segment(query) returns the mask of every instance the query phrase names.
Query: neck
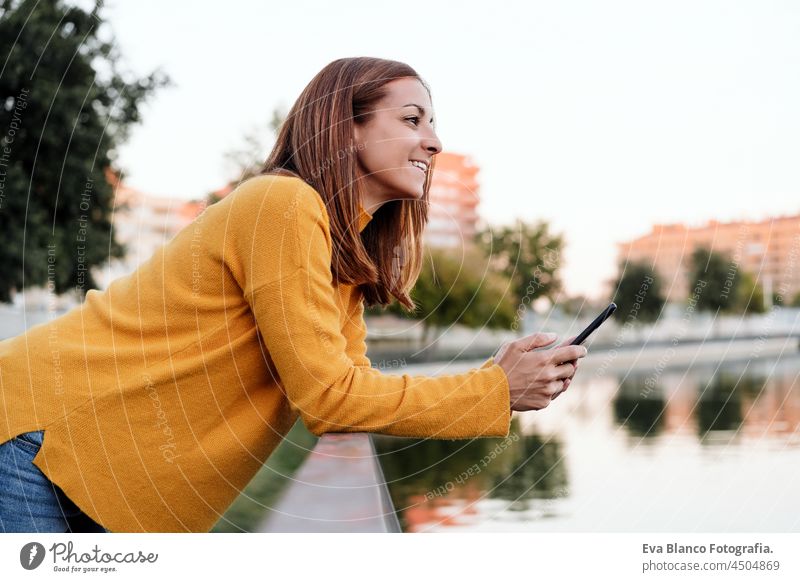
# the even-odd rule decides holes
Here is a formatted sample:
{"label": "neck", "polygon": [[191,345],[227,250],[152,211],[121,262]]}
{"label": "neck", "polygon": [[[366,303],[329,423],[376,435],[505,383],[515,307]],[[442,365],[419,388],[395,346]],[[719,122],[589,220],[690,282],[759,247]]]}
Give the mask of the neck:
{"label": "neck", "polygon": [[361,200],[361,205],[370,215],[374,215],[377,210],[388,200],[392,198],[386,192],[379,192],[380,185],[373,182],[369,176],[359,171],[359,179],[363,193]]}
{"label": "neck", "polygon": [[371,215],[374,215],[377,210],[382,206],[384,202],[375,200],[367,196],[365,196],[362,200],[361,204],[365,211]]}

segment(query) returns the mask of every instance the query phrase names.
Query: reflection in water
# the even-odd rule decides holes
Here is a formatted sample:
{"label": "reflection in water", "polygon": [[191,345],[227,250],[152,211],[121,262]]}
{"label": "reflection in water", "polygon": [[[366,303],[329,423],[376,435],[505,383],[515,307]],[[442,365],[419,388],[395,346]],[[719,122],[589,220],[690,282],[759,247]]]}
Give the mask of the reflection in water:
{"label": "reflection in water", "polygon": [[663,427],[664,414],[666,409],[666,404],[660,384],[652,384],[648,378],[627,375],[620,383],[619,389],[613,403],[614,417],[616,422],[626,428],[632,435],[644,437],[652,437],[657,436]]}
{"label": "reflection in water", "polygon": [[[758,382],[754,378],[721,372],[714,375],[708,383],[700,386],[697,401],[697,412],[696,417],[699,436],[703,439],[710,431],[736,431],[742,424],[742,409],[743,391],[751,392],[750,388],[755,386]],[[763,381],[759,384],[763,386]]]}
{"label": "reflection in water", "polygon": [[565,496],[567,489],[567,476],[563,459],[564,452],[561,443],[555,439],[547,440],[536,434],[522,436],[511,451],[512,470],[506,474],[492,474],[491,497],[508,501],[507,511],[523,511],[530,509],[529,499],[550,499]]}
{"label": "reflection in water", "polygon": [[374,441],[399,518],[405,531],[417,531],[425,523],[434,521],[457,526],[460,521],[439,510],[449,507],[452,501],[457,500],[466,507],[460,513],[462,517],[476,514],[475,504],[485,497],[506,500],[505,509],[509,511],[529,510],[529,499],[549,499],[565,495],[567,480],[561,444],[556,440],[543,438],[537,435],[521,435],[518,421],[513,419],[509,437],[453,441],[449,440],[413,439],[374,435]]}
{"label": "reflection in water", "polygon": [[[714,441],[719,443],[719,437],[708,433],[738,431],[742,424],[744,402],[756,400],[766,385],[768,379],[759,375],[747,374],[730,369],[713,372],[706,382],[696,382],[696,400],[690,408],[683,408],[683,423],[695,422],[701,443],[706,436],[715,436]],[[657,437],[664,429],[668,406],[674,404],[666,399],[664,386],[658,382],[654,382],[652,376],[627,374],[618,378],[619,388],[613,401],[614,421],[632,435],[645,438]],[[691,395],[683,388],[681,392],[672,396],[679,401]]]}
{"label": "reflection in water", "polygon": [[794,493],[800,485],[800,358],[794,356],[772,361],[762,360],[680,370],[648,371],[617,378],[590,376],[546,410],[514,415],[510,438],[455,441],[420,440],[375,436],[375,443],[401,523],[406,531],[435,531],[456,527],[470,530],[503,531],[800,531],[800,498]]}

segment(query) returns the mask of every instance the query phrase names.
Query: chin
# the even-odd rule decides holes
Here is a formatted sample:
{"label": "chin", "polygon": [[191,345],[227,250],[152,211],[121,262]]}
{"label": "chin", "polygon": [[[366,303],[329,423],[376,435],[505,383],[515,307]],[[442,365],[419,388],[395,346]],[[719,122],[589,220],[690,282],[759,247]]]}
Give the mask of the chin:
{"label": "chin", "polygon": [[421,199],[424,193],[424,188],[427,177],[427,175],[412,167],[413,174],[410,177],[407,173],[403,178],[405,178],[402,182],[406,198]]}
{"label": "chin", "polygon": [[392,192],[391,198],[387,200],[420,200],[424,197],[425,176],[410,178],[406,175],[402,176],[395,175],[391,181],[388,180],[384,181],[382,190]]}
{"label": "chin", "polygon": [[424,178],[414,185],[410,185],[405,189],[407,198],[420,199],[422,198],[424,194],[425,178]]}
{"label": "chin", "polygon": [[416,186],[416,187],[406,184],[399,186],[395,186],[393,189],[394,192],[393,199],[398,200],[419,200],[423,198],[424,192],[424,185]]}

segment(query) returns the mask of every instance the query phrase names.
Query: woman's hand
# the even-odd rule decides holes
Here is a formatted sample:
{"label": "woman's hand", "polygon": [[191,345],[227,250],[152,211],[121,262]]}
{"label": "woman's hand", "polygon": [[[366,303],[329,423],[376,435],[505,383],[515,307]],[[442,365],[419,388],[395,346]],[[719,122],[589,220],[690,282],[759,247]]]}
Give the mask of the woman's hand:
{"label": "woman's hand", "polygon": [[504,344],[493,361],[502,367],[508,379],[510,394],[511,409],[516,411],[539,410],[548,406],[550,402],[566,389],[575,373],[578,359],[583,358],[587,352],[585,347],[568,345],[570,340],[551,350],[531,351],[551,344],[556,338],[555,334],[538,333]]}
{"label": "woman's hand", "polygon": [[[570,385],[578,366],[578,360],[574,360],[569,362],[573,365],[574,369],[573,376],[565,379],[564,381],[562,390],[553,396],[552,400],[554,400],[564,392],[565,392]],[[565,346],[570,344],[577,336],[574,336],[564,341],[560,346]]]}

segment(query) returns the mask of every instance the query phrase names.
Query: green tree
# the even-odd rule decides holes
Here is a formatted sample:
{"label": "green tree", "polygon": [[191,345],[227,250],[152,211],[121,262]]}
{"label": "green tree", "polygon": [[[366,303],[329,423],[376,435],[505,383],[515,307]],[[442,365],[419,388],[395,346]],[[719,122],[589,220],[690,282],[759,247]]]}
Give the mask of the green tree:
{"label": "green tree", "polygon": [[476,244],[490,260],[490,270],[501,273],[511,281],[511,293],[517,305],[532,303],[540,297],[548,297],[552,302],[562,286],[559,274],[563,249],[563,240],[561,235],[555,235],[550,232],[548,223],[543,221],[532,224],[517,220],[514,225],[498,228],[488,228],[478,232],[475,237]]}
{"label": "green tree", "polygon": [[148,96],[158,88],[169,84],[169,78],[157,71],[139,80],[118,71],[119,56],[111,34],[98,34],[105,27],[100,13],[103,2],[97,1],[91,13],[57,0],[3,0],[0,4],[0,54],[4,60],[0,89],[4,102],[0,106],[0,222],[4,244],[0,248],[0,301],[9,302],[21,288],[41,284],[60,294],[74,288],[82,299],[86,291],[97,286],[89,270],[113,257],[121,257],[125,251],[112,236],[113,189],[108,179],[117,148],[126,140],[131,125],[140,121],[140,108]]}
{"label": "green tree", "polygon": [[741,283],[741,272],[738,266],[726,256],[703,247],[699,247],[692,253],[688,271],[689,299],[696,302],[696,308],[700,311],[710,311],[731,312],[736,310],[736,301]]}
{"label": "green tree", "polygon": [[618,269],[619,274],[615,282],[611,300],[617,304],[619,313],[621,318],[634,317],[633,321],[644,323],[652,322],[658,319],[666,300],[663,291],[660,277],[649,264],[642,262],[630,262],[620,264]]}
{"label": "green tree", "polygon": [[[417,306],[417,310],[410,314],[401,309],[396,302],[385,310],[401,317],[420,320],[423,327],[423,341],[427,342],[438,329],[454,324],[475,328],[484,326],[491,329],[508,329],[514,321],[514,303],[508,291],[509,283],[504,277],[488,272],[486,260],[477,249],[467,248],[463,256],[457,257],[453,253],[438,249],[428,249],[425,254],[425,262],[411,295]],[[382,311],[368,310],[369,314],[378,314]]]}
{"label": "green tree", "polygon": [[762,313],[766,311],[765,298],[762,287],[756,280],[754,276],[747,272],[741,272],[733,308],[735,312],[744,314],[757,313]]}

